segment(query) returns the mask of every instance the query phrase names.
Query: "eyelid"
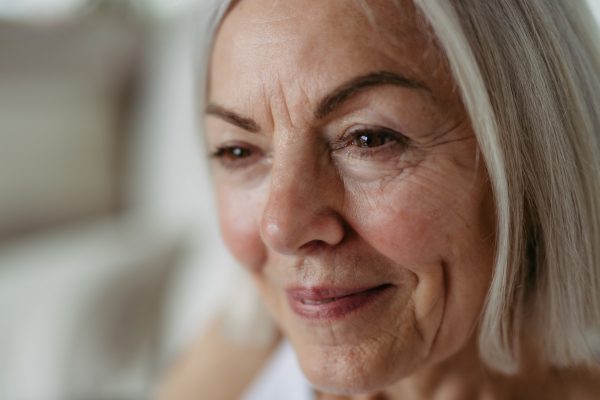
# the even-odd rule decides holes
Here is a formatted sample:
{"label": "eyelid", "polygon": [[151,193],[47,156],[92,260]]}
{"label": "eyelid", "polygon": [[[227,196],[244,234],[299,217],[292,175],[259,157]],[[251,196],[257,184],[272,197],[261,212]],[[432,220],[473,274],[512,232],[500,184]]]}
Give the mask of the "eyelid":
{"label": "eyelid", "polygon": [[396,139],[400,144],[409,145],[410,139],[401,133],[389,128],[373,125],[354,125],[346,130],[342,136],[335,140],[335,141],[331,147],[335,150],[341,149],[351,144],[351,139],[356,138],[359,133],[382,133],[387,134],[392,137]]}
{"label": "eyelid", "polygon": [[[233,170],[250,166],[255,163],[260,159],[264,158],[265,154],[264,150],[258,146],[256,146],[246,142],[234,141],[230,141],[222,144],[216,147],[217,148],[209,153],[209,158],[213,159],[219,162],[220,165],[228,169]],[[236,148],[240,148],[248,150],[252,153],[248,156],[235,160],[228,159],[226,152]]]}

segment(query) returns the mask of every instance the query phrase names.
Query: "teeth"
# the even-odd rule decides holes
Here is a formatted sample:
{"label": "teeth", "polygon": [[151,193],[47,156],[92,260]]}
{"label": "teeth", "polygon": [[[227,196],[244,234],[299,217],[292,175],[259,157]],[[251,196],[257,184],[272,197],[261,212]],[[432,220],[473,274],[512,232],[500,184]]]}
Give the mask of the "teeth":
{"label": "teeth", "polygon": [[312,300],[300,298],[300,301],[304,304],[308,305],[325,304],[338,299],[336,298],[332,298],[320,300]]}

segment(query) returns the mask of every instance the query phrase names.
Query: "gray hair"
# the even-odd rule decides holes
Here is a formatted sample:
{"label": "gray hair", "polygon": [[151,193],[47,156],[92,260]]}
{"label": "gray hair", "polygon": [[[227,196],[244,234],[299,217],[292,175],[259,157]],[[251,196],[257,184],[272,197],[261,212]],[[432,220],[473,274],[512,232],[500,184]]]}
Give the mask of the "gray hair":
{"label": "gray hair", "polygon": [[[496,256],[493,277],[479,325],[479,345],[481,358],[491,368],[508,374],[518,372],[524,330],[531,333],[538,341],[540,355],[546,363],[560,368],[577,365],[595,365],[594,354],[589,338],[600,333],[600,50],[600,32],[584,0],[414,0],[444,51],[474,128],[490,178],[496,201]],[[205,38],[200,81],[201,93],[205,93],[207,63],[215,31],[231,1],[216,2],[210,18],[209,33]]]}
{"label": "gray hair", "polygon": [[490,366],[507,373],[517,371],[523,329],[527,329],[538,338],[541,354],[549,364],[559,367],[595,363],[587,341],[588,332],[600,332],[600,150],[600,51],[597,45],[600,35],[585,2],[578,0],[416,0],[445,51],[475,130],[494,190],[497,213],[497,253],[494,274],[481,320],[479,342],[481,356]]}

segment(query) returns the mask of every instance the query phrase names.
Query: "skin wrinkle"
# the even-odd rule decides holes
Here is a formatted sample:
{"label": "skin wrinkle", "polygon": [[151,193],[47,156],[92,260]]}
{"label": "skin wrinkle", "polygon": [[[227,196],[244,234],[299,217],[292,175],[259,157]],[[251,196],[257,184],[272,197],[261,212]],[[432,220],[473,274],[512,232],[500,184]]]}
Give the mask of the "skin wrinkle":
{"label": "skin wrinkle", "polygon": [[[442,287],[443,289],[443,303],[446,304],[448,300],[447,298],[448,292],[448,286],[447,271],[446,273],[447,267],[445,260],[440,260],[442,267],[442,279],[443,283]],[[435,348],[437,338],[439,333],[439,328],[435,333],[429,351]],[[439,326],[442,326],[444,322],[445,312],[445,307],[442,307],[442,314],[441,314]],[[420,331],[417,329],[418,333]]]}
{"label": "skin wrinkle", "polygon": [[[422,187],[422,189],[427,191],[434,197],[444,202],[443,198],[436,193],[432,191],[432,189],[425,184],[427,183],[436,185],[435,184],[435,180],[431,179],[427,182],[420,182],[417,180],[411,183],[418,185]],[[452,207],[448,204],[446,204],[449,210],[453,211],[454,215],[455,215],[462,220],[463,217],[458,212],[454,211]],[[419,179],[427,179],[427,178],[423,176],[419,176],[418,180]],[[463,220],[465,226],[468,226],[468,222]]]}
{"label": "skin wrinkle", "polygon": [[[295,125],[289,108],[284,89],[283,90],[281,79],[276,79],[276,83],[279,87],[279,96],[276,98],[281,99],[281,105],[276,109],[280,109],[284,112],[286,119],[284,122],[284,126],[289,125],[288,129],[293,130],[297,130]],[[290,141],[297,137],[294,135],[282,135],[283,138],[289,138]],[[273,96],[271,99],[272,104],[271,105],[271,110],[277,107],[273,107],[273,101],[276,97]],[[275,124],[273,129],[277,129],[277,125]],[[288,143],[281,143],[282,146]]]}
{"label": "skin wrinkle", "polygon": [[[474,186],[473,180],[471,180],[470,187],[467,191],[467,192],[471,192],[474,188],[473,186]],[[464,139],[457,139],[460,140],[472,140],[472,138],[466,138]],[[428,157],[431,157],[435,155],[436,154],[429,154]],[[421,168],[423,168],[427,169],[429,167],[425,166]],[[459,218],[460,216],[459,214],[455,212],[455,213]],[[432,170],[433,173],[437,172],[434,170]],[[420,184],[419,182],[415,182],[415,183]],[[448,143],[452,143],[450,142],[445,142]],[[433,192],[431,193],[435,195]],[[430,182],[433,183],[435,182]],[[428,188],[423,188],[426,189]]]}
{"label": "skin wrinkle", "polygon": [[[235,257],[250,270],[272,314],[297,351],[301,365],[310,380],[322,390],[347,393],[350,381],[352,394],[382,390],[393,399],[413,387],[412,373],[435,376],[439,363],[470,347],[472,328],[478,318],[491,271],[493,243],[479,241],[490,234],[488,221],[481,221],[482,207],[487,207],[489,183],[482,175],[470,191],[459,190],[472,185],[474,169],[473,131],[454,91],[451,77],[442,75],[441,57],[425,45],[429,39],[414,29],[415,22],[391,26],[370,37],[361,12],[336,2],[292,1],[245,0],[226,17],[216,38],[210,72],[210,101],[256,121],[262,129],[260,142],[238,128],[225,139],[221,133],[230,129],[227,122],[209,115],[206,122],[210,147],[249,141],[273,157],[239,168],[218,168],[227,160],[214,160],[223,236]],[[341,321],[306,325],[291,311],[284,290],[289,285],[309,287],[313,285],[358,286],[390,284],[394,288],[386,298]],[[314,106],[327,96],[328,90],[356,77],[387,71],[426,83],[433,94],[387,85],[358,91],[324,119],[315,123]],[[328,145],[355,124],[382,126],[398,132],[397,120],[402,132],[417,144],[407,150],[400,145],[368,157],[354,144],[328,153]],[[382,4],[373,8],[375,17],[390,10]],[[474,248],[471,237],[483,245]],[[412,21],[408,14],[400,20]]]}
{"label": "skin wrinkle", "polygon": [[[427,191],[435,197],[441,201],[444,202],[443,198],[436,193],[434,192],[427,186],[422,182],[415,181],[414,183],[422,187],[422,189]],[[469,226],[468,222],[464,219],[460,213],[455,211],[451,205],[447,204],[446,205],[450,211],[452,211],[454,215],[460,219],[464,224],[467,228]],[[432,180],[431,179],[429,183],[436,183]],[[421,177],[419,179],[426,179],[428,178]]]}
{"label": "skin wrinkle", "polygon": [[[420,88],[428,90],[423,84],[387,71],[382,71],[377,73],[372,73],[365,76],[358,77],[347,83],[342,85],[336,89],[328,96],[320,102],[315,111],[315,119],[319,120],[323,119],[330,114],[343,103],[347,101],[362,91],[381,85],[397,85],[403,87],[418,89]],[[242,128],[251,132],[258,132],[262,130],[256,121],[239,115],[232,111],[226,110],[221,106],[214,104],[209,104],[206,111],[206,114],[220,117],[226,121],[233,123]],[[283,109],[289,110],[283,89],[280,81],[278,81],[283,101]],[[300,92],[307,104],[310,104],[309,98],[301,85],[299,88]],[[288,111],[288,116],[291,122],[291,115]],[[435,136],[432,140],[436,140]]]}

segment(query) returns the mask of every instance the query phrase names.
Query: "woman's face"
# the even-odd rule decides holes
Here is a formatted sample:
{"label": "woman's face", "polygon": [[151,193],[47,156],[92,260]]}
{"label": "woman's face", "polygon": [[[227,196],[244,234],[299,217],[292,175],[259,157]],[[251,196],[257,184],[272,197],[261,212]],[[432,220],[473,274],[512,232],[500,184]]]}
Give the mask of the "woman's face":
{"label": "woman's face", "polygon": [[331,392],[353,393],[374,391],[388,386],[423,367],[437,364],[472,344],[477,319],[483,306],[492,273],[495,223],[492,193],[484,165],[477,151],[477,141],[442,54],[425,31],[410,2],[369,2],[333,0],[243,0],[229,12],[218,32],[210,66],[207,126],[209,146],[213,152],[222,233],[231,252],[251,273],[277,322],[296,350],[305,375],[319,388]]}

